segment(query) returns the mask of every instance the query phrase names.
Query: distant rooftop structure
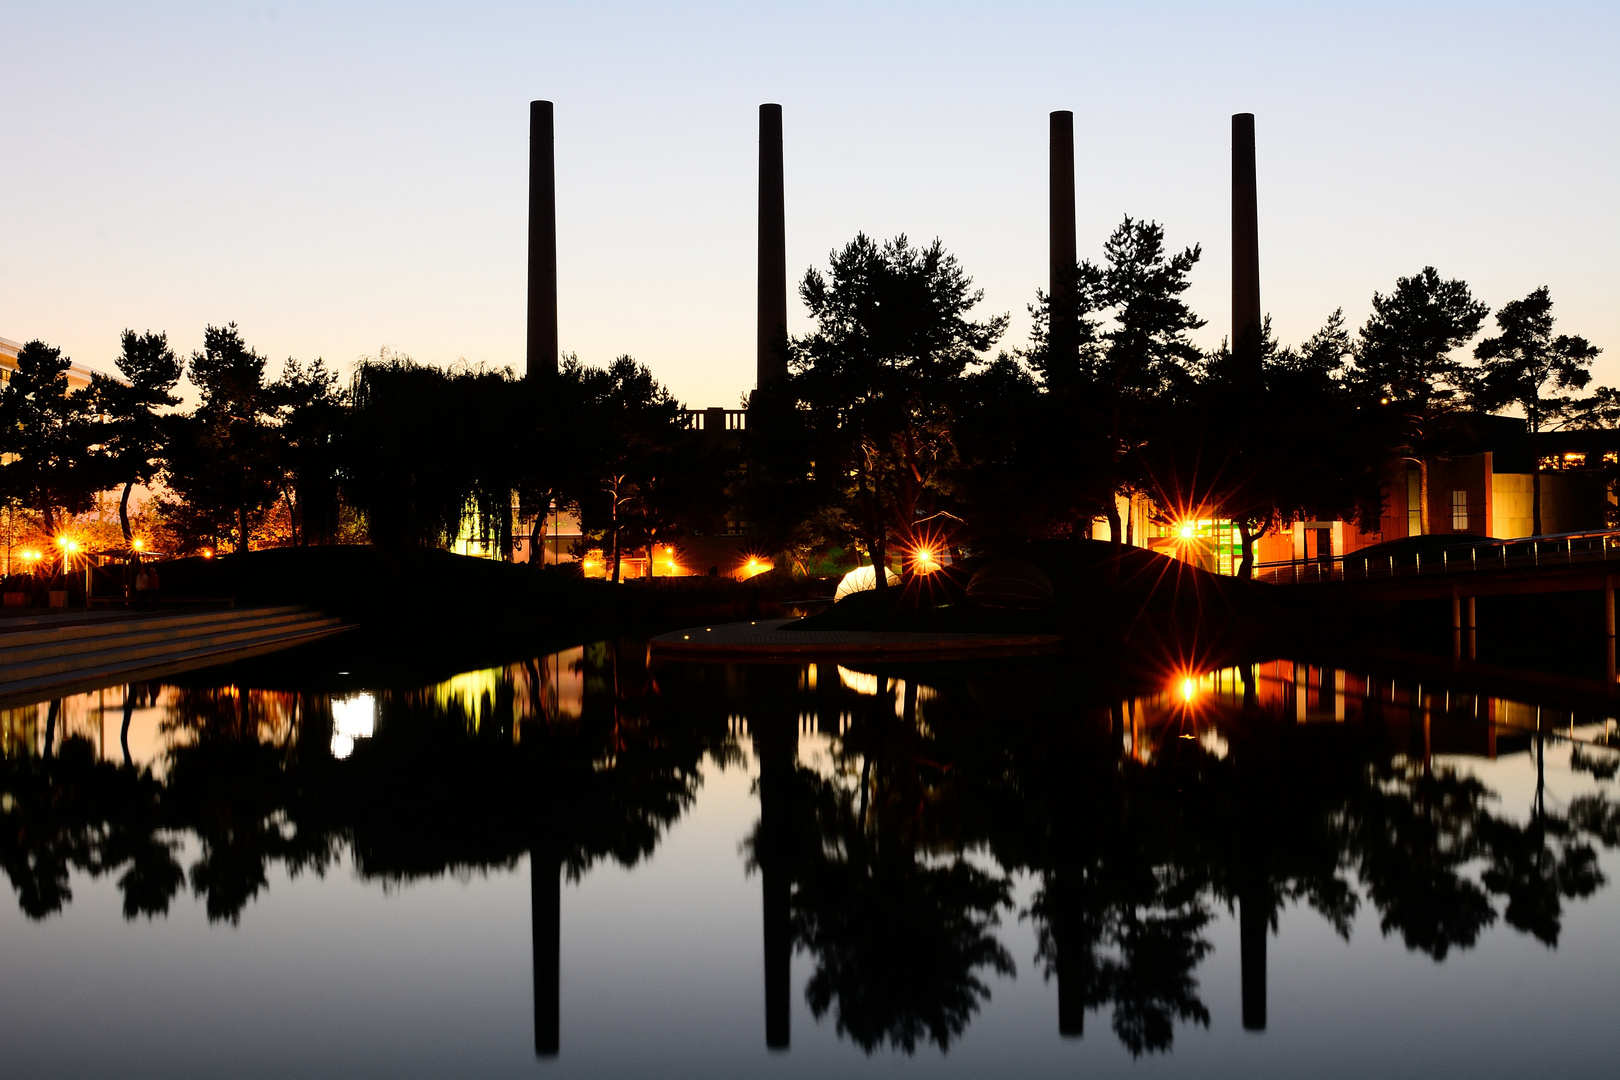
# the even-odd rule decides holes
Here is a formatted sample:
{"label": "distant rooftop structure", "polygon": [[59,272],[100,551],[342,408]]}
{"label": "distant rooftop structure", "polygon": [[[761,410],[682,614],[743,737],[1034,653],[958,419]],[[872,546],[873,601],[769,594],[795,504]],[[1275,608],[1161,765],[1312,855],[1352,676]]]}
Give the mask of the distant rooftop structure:
{"label": "distant rooftop structure", "polygon": [[[17,367],[16,357],[22,344],[0,336],[0,386],[10,381],[11,374]],[[77,363],[72,363],[68,372],[68,384],[70,392],[89,386],[91,381],[92,370]]]}

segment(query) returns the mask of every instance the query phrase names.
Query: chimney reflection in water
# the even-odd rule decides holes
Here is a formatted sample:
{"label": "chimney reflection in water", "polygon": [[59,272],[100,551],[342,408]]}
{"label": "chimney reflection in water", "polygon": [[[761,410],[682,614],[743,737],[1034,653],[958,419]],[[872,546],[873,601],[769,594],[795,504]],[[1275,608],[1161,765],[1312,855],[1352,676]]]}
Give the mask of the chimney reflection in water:
{"label": "chimney reflection in water", "polygon": [[770,1050],[786,1050],[790,1044],[790,1003],[792,942],[791,919],[791,838],[788,834],[797,738],[796,690],[797,670],[789,667],[757,666],[748,671],[748,720],[759,765],[760,821],[758,860],[761,872],[763,901],[766,1044]]}

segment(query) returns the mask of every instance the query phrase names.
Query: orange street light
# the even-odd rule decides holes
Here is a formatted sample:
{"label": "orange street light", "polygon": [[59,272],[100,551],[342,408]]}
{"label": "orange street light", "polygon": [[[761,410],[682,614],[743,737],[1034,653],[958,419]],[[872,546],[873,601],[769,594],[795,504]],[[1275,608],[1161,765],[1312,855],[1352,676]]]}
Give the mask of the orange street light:
{"label": "orange street light", "polygon": [[767,558],[755,555],[750,555],[741,570],[739,579],[743,580],[774,570],[774,563]]}
{"label": "orange street light", "polygon": [[142,538],[136,537],[131,542],[132,549],[138,552],[144,550],[144,541]]}

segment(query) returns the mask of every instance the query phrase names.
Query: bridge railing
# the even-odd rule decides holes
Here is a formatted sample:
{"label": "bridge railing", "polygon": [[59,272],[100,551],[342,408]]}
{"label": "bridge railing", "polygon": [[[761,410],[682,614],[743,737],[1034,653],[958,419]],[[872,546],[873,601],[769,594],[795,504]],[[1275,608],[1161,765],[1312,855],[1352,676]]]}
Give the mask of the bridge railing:
{"label": "bridge railing", "polygon": [[1299,584],[1338,581],[1376,580],[1475,572],[1484,570],[1534,568],[1614,561],[1620,572],[1620,530],[1593,530],[1499,540],[1475,541],[1420,551],[1407,551],[1383,555],[1360,551],[1325,559],[1295,560],[1255,564],[1255,579],[1278,584]]}

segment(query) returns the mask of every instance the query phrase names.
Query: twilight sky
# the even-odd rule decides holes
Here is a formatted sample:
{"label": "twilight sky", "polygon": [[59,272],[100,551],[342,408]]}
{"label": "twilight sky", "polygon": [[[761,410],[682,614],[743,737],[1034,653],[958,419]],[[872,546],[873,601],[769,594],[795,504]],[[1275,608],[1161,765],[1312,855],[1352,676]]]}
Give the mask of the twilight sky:
{"label": "twilight sky", "polygon": [[[1211,346],[1228,332],[1229,114],[1251,110],[1257,119],[1263,305],[1285,343],[1305,338],[1337,306],[1358,326],[1374,292],[1428,264],[1467,280],[1493,308],[1549,284],[1561,329],[1600,344],[1599,382],[1620,384],[1620,7],[1612,3],[966,4],[961,3],[93,5],[0,2],[0,337],[58,343],[79,362],[109,370],[121,328],[164,330],[186,352],[200,345],[204,323],[238,321],[248,342],[272,358],[323,356],[341,370],[385,344],[423,360],[523,366],[528,101],[556,101],[561,347],[597,364],[627,351],[648,364],[689,406],[733,405],[753,381],[756,116],[761,101],[784,105],[789,279],[856,233],[944,240],[985,291],[984,313],[1013,312],[1007,346],[1023,342],[1027,304],[1046,277],[1046,135],[1049,110],[1075,111],[1079,249],[1091,258],[1124,213],[1163,221],[1171,244],[1204,246],[1189,301],[1208,322],[1199,341]],[[789,328],[807,328],[795,296]]]}

